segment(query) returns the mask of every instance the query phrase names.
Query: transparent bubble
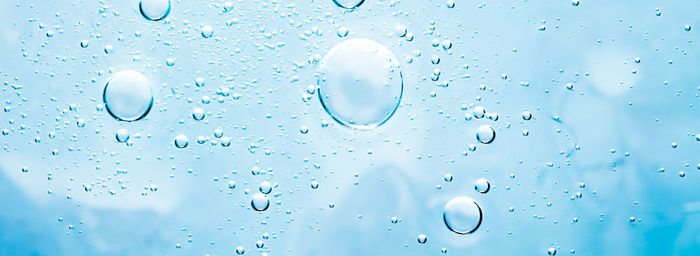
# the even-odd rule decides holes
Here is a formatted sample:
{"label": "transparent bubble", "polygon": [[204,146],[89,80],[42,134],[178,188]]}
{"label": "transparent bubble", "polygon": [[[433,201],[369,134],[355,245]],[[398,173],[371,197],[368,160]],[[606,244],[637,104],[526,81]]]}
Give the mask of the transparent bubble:
{"label": "transparent bubble", "polygon": [[139,5],[139,9],[143,17],[147,19],[152,21],[156,21],[164,19],[169,13],[171,9],[171,5],[170,0],[141,0]]}
{"label": "transparent bubble", "polygon": [[358,7],[366,0],[331,0],[338,6],[347,9],[353,9]]}
{"label": "transparent bubble", "polygon": [[126,129],[118,129],[115,136],[117,141],[118,142],[123,143],[128,141],[130,136],[128,130]]}
{"label": "transparent bubble", "polygon": [[458,234],[463,235],[469,234],[475,232],[479,227],[482,221],[482,212],[480,207],[474,199],[466,196],[457,196],[447,202],[443,210],[443,219],[445,224],[448,229]]}
{"label": "transparent bubble", "polygon": [[571,2],[573,6],[579,6],[580,2],[579,0],[572,0],[572,2]]}
{"label": "transparent bubble", "polygon": [[523,113],[522,111],[522,116],[523,120],[531,120],[532,118],[532,113],[529,111],[524,111]]}
{"label": "transparent bubble", "polygon": [[272,188],[272,186],[270,182],[268,181],[264,181],[260,183],[259,187],[259,191],[264,194],[269,194],[271,192]]}
{"label": "transparent bubble", "polygon": [[475,181],[475,190],[480,193],[483,194],[489,192],[490,188],[490,184],[488,180],[484,178],[480,178]]}
{"label": "transparent bubble", "polygon": [[483,144],[490,144],[494,140],[496,135],[494,129],[489,125],[482,125],[477,128],[476,133],[476,137],[479,142]]}
{"label": "transparent bubble", "polygon": [[188,143],[188,138],[186,135],[182,134],[178,135],[177,135],[174,140],[174,143],[177,148],[184,148],[188,146],[189,142]]}
{"label": "transparent bubble", "polygon": [[444,175],[444,180],[447,182],[451,182],[453,179],[453,175],[450,173],[448,173]]}
{"label": "transparent bubble", "polygon": [[690,31],[691,29],[691,25],[685,25],[684,28],[685,31]]}
{"label": "transparent bubble", "polygon": [[403,93],[403,81],[402,74],[395,56],[384,46],[374,41],[367,39],[351,39],[342,42],[333,47],[322,59],[319,70],[318,88],[320,101],[328,114],[339,123],[354,129],[372,129],[385,123],[394,113],[398,107]]}
{"label": "transparent bubble", "polygon": [[213,36],[214,31],[212,27],[208,25],[206,25],[201,28],[201,33],[202,37],[207,38],[209,38]]}
{"label": "transparent bubble", "polygon": [[346,27],[342,26],[337,29],[337,35],[340,37],[346,37],[348,35],[349,31]]}
{"label": "transparent bubble", "polygon": [[265,194],[260,193],[256,193],[253,197],[251,201],[251,205],[255,211],[264,211],[268,209],[270,203],[269,200]]}
{"label": "transparent bubble", "polygon": [[237,255],[243,255],[245,252],[245,248],[242,246],[237,246],[235,250]]}
{"label": "transparent bubble", "polygon": [[205,117],[205,111],[201,108],[195,108],[192,113],[192,118],[198,121],[203,120]]}
{"label": "transparent bubble", "polygon": [[313,189],[317,189],[319,187],[319,183],[316,181],[312,181],[311,184],[311,188]]}
{"label": "transparent bubble", "polygon": [[555,248],[550,248],[547,250],[547,254],[551,256],[556,255],[557,252]]}
{"label": "transparent bubble", "polygon": [[200,77],[196,77],[198,78],[195,78],[195,85],[198,87],[202,87],[205,85],[205,81],[204,78]]}
{"label": "transparent bubble", "polygon": [[421,244],[425,244],[427,241],[427,236],[424,234],[419,234],[417,238],[417,241]]}
{"label": "transparent bubble", "polygon": [[153,95],[150,83],[148,79],[140,73],[132,70],[125,70],[119,72],[112,76],[105,86],[103,93],[103,100],[108,113],[116,119],[122,121],[136,121],[141,119],[147,115],[153,104]]}

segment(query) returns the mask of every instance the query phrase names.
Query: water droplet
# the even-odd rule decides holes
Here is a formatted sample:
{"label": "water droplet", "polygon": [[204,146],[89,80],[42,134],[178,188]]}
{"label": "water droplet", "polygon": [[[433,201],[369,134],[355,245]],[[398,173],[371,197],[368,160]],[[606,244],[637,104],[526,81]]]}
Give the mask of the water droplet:
{"label": "water droplet", "polygon": [[447,0],[446,2],[446,6],[449,8],[454,8],[455,6],[455,1],[453,0]]}
{"label": "water droplet", "polygon": [[531,120],[532,116],[532,113],[529,111],[524,111],[522,114],[523,121],[524,120]]}
{"label": "water droplet", "polygon": [[229,11],[233,10],[234,6],[234,4],[232,2],[228,1],[226,2],[225,2],[223,7],[225,12],[229,12]]}
{"label": "water droplet", "polygon": [[122,121],[136,121],[141,119],[147,115],[153,104],[153,95],[150,83],[148,79],[140,73],[132,70],[125,70],[117,73],[109,80],[105,86],[103,94],[103,100],[108,113],[116,119]]}
{"label": "water droplet", "polygon": [[572,0],[572,5],[575,6],[579,6],[580,2],[579,0]]}
{"label": "water droplet", "polygon": [[337,35],[340,37],[345,37],[347,36],[349,32],[347,28],[343,26],[342,26],[337,29]]}
{"label": "water droplet", "polygon": [[236,246],[235,252],[236,250],[236,254],[241,255],[243,255],[245,252],[245,248],[242,246],[238,246],[237,248]]}
{"label": "water droplet", "polygon": [[454,179],[453,178],[452,174],[448,173],[444,175],[444,179],[446,182],[450,182]]}
{"label": "water droplet", "polygon": [[311,184],[311,188],[313,189],[317,189],[319,187],[319,183],[316,181],[312,181]]}
{"label": "water droplet", "polygon": [[482,212],[480,207],[474,199],[466,196],[457,196],[447,202],[443,210],[443,219],[445,224],[448,229],[458,234],[463,235],[469,234],[475,232],[479,227],[482,221]]}
{"label": "water droplet", "polygon": [[186,135],[182,134],[178,135],[177,135],[174,140],[175,146],[178,148],[184,148],[188,146],[188,138]]}
{"label": "water droplet", "polygon": [[402,75],[395,56],[384,46],[374,41],[367,39],[351,39],[342,42],[333,47],[323,58],[320,65],[318,84],[319,97],[324,108],[329,115],[340,124],[356,129],[372,129],[385,123],[394,113],[398,107],[403,93],[403,82]]}
{"label": "water droplet", "polygon": [[556,255],[557,252],[555,248],[550,248],[547,250],[547,254],[551,256]]}
{"label": "water droplet", "polygon": [[117,142],[124,143],[128,141],[130,136],[128,130],[126,129],[118,129],[116,133],[116,138]]}
{"label": "water droplet", "polygon": [[195,78],[195,85],[198,87],[202,87],[205,85],[205,81],[204,78],[200,77],[196,77],[198,78]]}
{"label": "water droplet", "polygon": [[255,211],[265,211],[269,206],[269,200],[266,196],[265,194],[260,193],[256,193],[253,197],[251,201],[251,205]]}
{"label": "water droplet", "polygon": [[201,108],[195,108],[192,113],[192,118],[198,121],[203,120],[205,117],[205,111]]}
{"label": "water droplet", "polygon": [[490,184],[488,180],[484,178],[480,178],[475,181],[475,190],[480,193],[483,194],[489,192],[490,188]]}
{"label": "water droplet", "polygon": [[309,131],[307,126],[303,125],[300,128],[300,133],[303,134],[307,134],[308,132]]}
{"label": "water droplet", "polygon": [[170,0],[141,0],[139,5],[139,9],[144,18],[152,21],[156,21],[164,19],[170,12],[171,6]]}
{"label": "water droplet", "polygon": [[259,184],[259,191],[264,194],[268,194],[271,192],[272,188],[272,184],[268,181],[264,181]]}
{"label": "water droplet", "polygon": [[417,238],[417,241],[421,244],[425,244],[427,241],[427,236],[424,234],[419,234]]}
{"label": "water droplet", "polygon": [[83,48],[87,48],[89,46],[89,42],[86,40],[81,40],[80,42],[80,46]]}
{"label": "water droplet", "polygon": [[689,25],[685,25],[684,28],[685,31],[690,31],[691,30],[691,26]]}
{"label": "water droplet", "polygon": [[477,128],[476,133],[476,138],[480,143],[485,144],[489,144],[494,141],[496,135],[494,129],[489,125],[482,125]]}
{"label": "water droplet", "polygon": [[353,9],[358,7],[365,1],[363,0],[333,0],[333,2],[338,6],[347,9]]}
{"label": "water droplet", "polygon": [[209,38],[213,36],[214,31],[212,27],[208,25],[206,25],[201,28],[201,33],[202,37],[207,38]]}

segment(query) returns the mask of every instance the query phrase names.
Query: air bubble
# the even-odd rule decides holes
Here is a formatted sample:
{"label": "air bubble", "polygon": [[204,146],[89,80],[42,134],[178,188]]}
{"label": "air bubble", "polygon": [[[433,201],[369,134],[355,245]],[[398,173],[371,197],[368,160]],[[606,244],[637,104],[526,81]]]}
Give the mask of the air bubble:
{"label": "air bubble", "polygon": [[403,83],[402,74],[397,61],[393,54],[384,46],[374,41],[367,39],[351,39],[340,43],[333,47],[322,59],[319,70],[318,88],[320,101],[327,113],[340,124],[356,129],[366,130],[374,128],[383,124],[392,116],[398,107],[403,93]]}
{"label": "air bubble", "polygon": [[457,196],[447,202],[443,210],[443,219],[446,226],[449,230],[461,235],[471,234],[477,230],[481,224],[482,220],[482,212],[480,207],[474,199],[466,196]]}
{"label": "air bubble", "polygon": [[349,9],[353,9],[358,7],[365,1],[363,0],[332,0],[336,5],[342,8]]}
{"label": "air bubble", "polygon": [[140,73],[132,70],[125,70],[117,73],[106,83],[103,93],[103,100],[108,113],[116,119],[122,121],[136,121],[141,119],[147,115],[151,108],[153,103],[153,95],[150,83],[148,79]]}
{"label": "air bubble", "polygon": [[124,143],[128,141],[130,136],[128,130],[126,129],[118,129],[115,136],[117,141],[117,142]]}
{"label": "air bubble", "polygon": [[253,197],[251,201],[251,205],[254,210],[259,211],[264,211],[268,209],[270,203],[268,198],[267,198],[265,194],[260,193],[256,193]]}
{"label": "air bubble", "polygon": [[186,135],[182,134],[178,135],[177,135],[174,140],[174,143],[177,148],[184,148],[188,146],[188,138]]}
{"label": "air bubble", "polygon": [[493,142],[495,138],[496,135],[494,129],[489,125],[482,125],[477,128],[476,133],[476,138],[480,143],[485,144],[489,144]]}
{"label": "air bubble", "polygon": [[482,194],[484,194],[490,191],[490,184],[488,180],[484,178],[480,178],[475,181],[475,185],[474,187],[476,191]]}
{"label": "air bubble", "polygon": [[170,0],[141,0],[139,5],[139,9],[143,17],[149,20],[154,21],[158,21],[164,19],[169,13],[171,9],[171,5]]}

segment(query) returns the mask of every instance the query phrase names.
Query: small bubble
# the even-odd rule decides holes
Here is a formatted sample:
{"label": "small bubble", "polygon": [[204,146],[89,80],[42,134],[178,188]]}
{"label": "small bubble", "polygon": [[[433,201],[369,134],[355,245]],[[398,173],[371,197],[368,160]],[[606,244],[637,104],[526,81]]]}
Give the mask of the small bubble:
{"label": "small bubble", "polygon": [[192,118],[198,121],[203,120],[205,117],[205,111],[201,108],[195,108],[192,113]]}
{"label": "small bubble", "polygon": [[358,7],[366,0],[332,0],[336,5],[342,8],[349,9],[353,9]]}
{"label": "small bubble", "polygon": [[268,181],[264,181],[259,184],[259,191],[264,194],[269,194],[272,190],[272,184]]}
{"label": "small bubble", "polygon": [[242,246],[237,246],[235,250],[237,255],[243,255],[245,252],[245,248]]}
{"label": "small bubble", "polygon": [[579,6],[580,2],[579,0],[572,0],[572,2],[571,2],[573,6]]}
{"label": "small bubble", "polygon": [[444,175],[444,179],[446,182],[450,182],[454,179],[453,178],[452,174],[448,173]]}
{"label": "small bubble", "polygon": [[417,238],[417,241],[421,244],[425,244],[427,241],[427,236],[424,234],[419,234]]}
{"label": "small bubble", "polygon": [[268,209],[270,203],[269,200],[265,194],[261,193],[256,193],[253,197],[251,201],[251,205],[254,210],[259,211],[264,211]]}
{"label": "small bubble", "polygon": [[129,133],[127,129],[118,129],[115,136],[117,141],[117,142],[124,143],[128,141],[130,137]]}
{"label": "small bubble", "polygon": [[691,29],[691,25],[685,25],[684,28],[685,31],[690,31]]}
{"label": "small bubble", "polygon": [[337,29],[337,36],[343,38],[341,37],[346,37],[348,35],[349,31],[346,27],[342,26]]}
{"label": "small bubble", "polygon": [[555,248],[550,248],[547,250],[547,254],[551,256],[557,255],[556,254],[557,252]]}
{"label": "small bubble", "polygon": [[476,191],[482,194],[484,194],[490,191],[490,184],[488,180],[484,178],[480,178],[475,181],[475,185],[474,187]]}
{"label": "small bubble", "polygon": [[90,43],[86,40],[81,40],[80,42],[80,46],[83,48],[87,48],[89,44]]}
{"label": "small bubble", "polygon": [[447,0],[446,2],[446,6],[449,8],[454,8],[455,6],[455,1],[453,0]]}
{"label": "small bubble", "polygon": [[212,27],[208,25],[205,25],[200,29],[202,37],[207,38],[209,38],[213,36],[214,31]]}
{"label": "small bubble", "polygon": [[476,138],[480,143],[485,144],[489,144],[493,142],[495,138],[496,135],[494,129],[489,125],[482,125],[477,128],[476,133]]}
{"label": "small bubble", "polygon": [[304,125],[303,124],[300,128],[300,130],[299,130],[301,134],[307,134],[309,131],[308,127]]}
{"label": "small bubble", "polygon": [[139,10],[144,18],[153,21],[158,21],[163,19],[170,13],[171,5],[170,0],[141,0],[139,4]]}
{"label": "small bubble", "polygon": [[198,87],[202,87],[205,85],[205,81],[204,78],[200,77],[196,77],[198,78],[195,78],[195,85]]}
{"label": "small bubble", "polygon": [[186,135],[182,134],[178,135],[177,135],[174,140],[175,146],[178,148],[184,148],[188,146],[188,138]]}
{"label": "small bubble", "polygon": [[319,187],[319,183],[316,181],[312,181],[311,184],[311,188],[313,189],[317,189]]}
{"label": "small bubble", "polygon": [[400,37],[405,37],[407,33],[407,29],[406,26],[399,24],[401,25],[397,25],[394,30],[396,35]]}

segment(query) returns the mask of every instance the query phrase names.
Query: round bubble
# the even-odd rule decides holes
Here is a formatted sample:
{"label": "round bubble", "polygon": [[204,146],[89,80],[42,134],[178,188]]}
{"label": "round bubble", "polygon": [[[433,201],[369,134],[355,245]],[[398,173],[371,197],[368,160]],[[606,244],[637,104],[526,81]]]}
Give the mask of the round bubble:
{"label": "round bubble", "polygon": [[171,9],[171,5],[170,0],[141,0],[139,4],[139,9],[144,18],[152,21],[156,21],[164,19],[169,13]]}
{"label": "round bubble", "polygon": [[457,196],[446,203],[443,212],[443,219],[445,224],[448,229],[458,234],[465,235],[475,232],[481,224],[482,220],[482,212],[480,207],[474,199],[466,196]]}
{"label": "round bubble", "polygon": [[483,194],[487,193],[490,189],[490,184],[488,180],[484,178],[480,178],[475,181],[475,190],[480,193]]}
{"label": "round bubble", "polygon": [[174,143],[177,148],[183,148],[187,147],[189,143],[188,138],[186,135],[182,134],[178,135],[177,135],[174,140]]}
{"label": "round bubble", "polygon": [[333,0],[334,3],[338,6],[342,8],[349,9],[353,9],[358,7],[363,4],[363,2],[366,0]]}
{"label": "round bubble", "polygon": [[489,125],[482,125],[477,128],[476,133],[476,137],[479,142],[483,144],[490,144],[494,140],[496,135],[494,129]]}
{"label": "round bubble", "polygon": [[372,129],[385,123],[395,112],[399,105],[403,91],[403,78],[397,59],[386,47],[372,40],[366,39],[350,39],[333,46],[322,59],[319,67],[318,88],[320,101],[326,111],[335,121],[350,128],[363,130]]}
{"label": "round bubble", "polygon": [[103,100],[108,113],[116,119],[122,121],[136,121],[141,119],[147,115],[153,104],[153,94],[149,80],[145,76],[138,72],[130,70],[125,70],[117,73],[109,80],[105,86],[103,93]]}
{"label": "round bubble", "polygon": [[270,203],[268,198],[262,193],[256,193],[253,197],[251,201],[251,205],[255,211],[264,211],[268,209]]}

